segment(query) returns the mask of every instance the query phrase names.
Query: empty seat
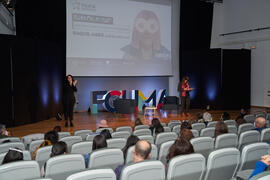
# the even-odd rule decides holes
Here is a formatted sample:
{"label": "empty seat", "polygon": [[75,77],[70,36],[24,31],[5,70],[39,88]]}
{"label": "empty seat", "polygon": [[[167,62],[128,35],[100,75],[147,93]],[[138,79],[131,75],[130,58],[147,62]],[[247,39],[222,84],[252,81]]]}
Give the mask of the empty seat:
{"label": "empty seat", "polygon": [[227,126],[228,128],[228,132],[231,133],[238,134],[237,127],[233,125],[229,125]]}
{"label": "empty seat", "polygon": [[161,125],[164,127],[168,126],[165,124],[167,123],[162,123],[161,121]]}
{"label": "empty seat", "polygon": [[201,180],[203,176],[203,174],[205,167],[205,159],[203,155],[199,154],[191,154],[187,155],[183,155],[172,158],[168,164],[167,175],[167,180],[180,180],[178,179],[188,180],[192,179],[193,180]]}
{"label": "empty seat", "polygon": [[163,126],[164,130],[164,132],[171,132],[171,128],[166,126]]}
{"label": "empty seat", "polygon": [[21,140],[24,144],[27,150],[29,150],[29,145],[30,145],[32,141],[41,140],[45,139],[44,138],[44,134],[40,133],[36,133],[32,134],[29,134],[25,136],[22,137]]}
{"label": "empty seat", "polygon": [[238,136],[236,134],[232,133],[225,133],[227,134],[222,134],[217,136],[215,140],[215,149],[218,149],[232,147],[237,147],[238,140]]}
{"label": "empty seat", "polygon": [[11,142],[21,142],[20,138],[16,137],[4,137],[6,138],[1,138],[0,140],[0,144],[1,144],[6,141]]}
{"label": "empty seat", "polygon": [[36,153],[36,157],[35,159],[38,163],[41,168],[50,157],[52,146],[45,146],[47,147],[42,147],[38,149]]}
{"label": "empty seat", "polygon": [[96,133],[100,133],[102,130],[107,129],[109,130],[111,134],[113,133],[113,129],[111,128],[100,128],[96,130]]}
{"label": "empty seat", "polygon": [[82,141],[82,137],[80,136],[67,136],[69,137],[65,137],[59,140],[62,141],[66,143],[68,148],[68,152],[71,152],[71,146],[74,144]]}
{"label": "empty seat", "polygon": [[194,137],[199,137],[199,131],[195,129],[191,129],[191,133],[192,132]]}
{"label": "empty seat", "polygon": [[59,155],[51,158],[46,162],[46,166],[45,177],[53,178],[51,179],[57,179],[52,177],[57,174],[66,173],[70,173],[83,170],[85,169],[85,164],[84,157],[80,154],[67,154],[63,155]]}
{"label": "empty seat", "polygon": [[70,132],[58,132],[59,140],[65,137],[70,136],[71,136]]}
{"label": "empty seat", "polygon": [[181,125],[181,122],[178,120],[172,120],[168,123],[168,127],[170,127],[172,129],[174,126]]}
{"label": "empty seat", "polygon": [[[129,164],[133,162],[134,158],[133,153],[135,145],[130,147],[129,146],[126,156],[125,164]],[[158,157],[158,149],[156,145],[155,144],[151,144],[152,149],[151,150],[151,154],[150,159],[152,160],[156,160]]]}
{"label": "empty seat", "polygon": [[247,131],[240,134],[239,138],[238,149],[242,149],[243,146],[249,144],[259,142],[260,138],[260,133],[258,131],[254,130],[249,130],[251,131]]}
{"label": "empty seat", "polygon": [[181,125],[177,125],[172,128],[172,132],[178,133],[177,134],[179,137],[181,126]]}
{"label": "empty seat", "polygon": [[205,180],[227,180],[232,179],[236,171],[238,165],[240,161],[240,153],[238,149],[234,148],[226,148],[222,149],[216,150],[210,153],[207,162],[206,172],[205,176]]}
{"label": "empty seat", "polygon": [[[27,160],[28,161],[32,159],[29,151],[24,150],[23,153],[23,160]],[[4,158],[7,153],[6,151],[5,153],[1,153],[0,156],[0,166],[2,163]]]}
{"label": "empty seat", "polygon": [[163,143],[168,141],[175,140],[179,137],[178,136],[175,132],[162,132],[164,133],[160,133],[156,136],[155,143],[158,147]]}
{"label": "empty seat", "polygon": [[88,135],[93,132],[90,130],[78,130],[74,132],[74,136],[81,136],[82,138],[82,140],[86,140],[87,135]]}
{"label": "empty seat", "polygon": [[123,138],[128,139],[128,137],[132,134],[128,131],[122,131],[118,132],[115,132],[111,134],[112,136],[112,138]]}
{"label": "empty seat", "polygon": [[251,114],[249,115],[245,115],[244,118],[245,119],[247,123],[254,123],[255,119],[255,115]]}
{"label": "empty seat", "polygon": [[194,138],[190,140],[190,141],[193,146],[194,150],[197,153],[201,153],[207,160],[207,158],[209,154],[214,148],[214,142],[213,138],[209,137],[196,137],[198,138]]}
{"label": "empty seat", "polygon": [[200,136],[203,137],[213,137],[215,133],[215,127],[209,127],[202,129],[200,133]]}
{"label": "empty seat", "polygon": [[207,127],[216,127],[217,121],[210,121],[212,122],[208,122]]}
{"label": "empty seat", "polygon": [[140,179],[155,180],[165,180],[165,168],[163,164],[159,161],[143,161],[124,167],[121,174],[121,180],[136,180]]}
{"label": "empty seat", "polygon": [[154,137],[150,135],[145,135],[143,136],[138,136],[139,139],[143,140],[147,140],[150,144],[154,144]]}
{"label": "empty seat", "polygon": [[3,180],[12,180],[25,179],[29,179],[40,178],[40,171],[38,163],[35,161],[18,161],[16,162],[8,163],[0,166],[0,179]]}
{"label": "empty seat", "polygon": [[35,140],[31,142],[29,146],[29,150],[31,155],[31,157],[33,157],[33,153],[36,149],[38,145],[39,146],[44,140]]}
{"label": "empty seat", "polygon": [[164,164],[167,164],[167,160],[166,158],[168,154],[169,150],[169,149],[175,141],[167,141],[169,142],[165,142],[160,145],[158,159],[159,160]]}
{"label": "empty seat", "polygon": [[132,133],[132,127],[130,126],[120,126],[122,127],[117,127],[116,130],[116,132],[127,131],[131,133]]}
{"label": "empty seat", "polygon": [[147,125],[138,125],[134,127],[134,131],[142,129],[149,129],[149,126]]}
{"label": "empty seat", "polygon": [[106,140],[107,142],[107,147],[110,148],[117,148],[122,149],[125,145],[127,140],[124,138],[113,138],[115,139],[110,139]]}
{"label": "empty seat", "polygon": [[267,129],[263,129],[261,132],[261,136],[260,141],[265,142],[270,142],[270,128],[265,128]]}
{"label": "empty seat", "polygon": [[243,147],[241,155],[241,163],[240,161],[239,171],[245,170],[248,169],[254,169],[256,162],[261,159],[261,155],[262,156],[270,153],[268,152],[270,148],[270,147],[267,143],[261,142],[257,142],[259,143],[255,143],[247,145],[244,147]]}
{"label": "empty seat", "polygon": [[192,129],[198,130],[200,133],[201,129],[202,129],[206,127],[207,126],[203,123],[195,123],[191,125],[192,127]]}
{"label": "empty seat", "polygon": [[94,151],[90,154],[88,167],[89,169],[102,168],[110,168],[114,169],[118,167],[120,165],[124,163],[123,152],[119,149],[112,149],[106,148],[108,149],[101,149]]}
{"label": "empty seat", "polygon": [[231,126],[236,126],[237,124],[235,120],[225,120],[224,123],[228,126],[233,125]]}
{"label": "empty seat", "polygon": [[72,145],[71,148],[71,153],[74,154],[88,154],[92,152],[92,146],[93,142],[91,141],[82,141],[84,142],[79,142]]}
{"label": "empty seat", "polygon": [[266,118],[266,114],[263,112],[259,112],[261,113],[257,113],[255,116],[255,118],[259,117],[263,117]]}
{"label": "empty seat", "polygon": [[140,136],[147,135],[151,135],[151,130],[149,129],[138,129],[140,130],[135,130],[133,133],[133,135]]}
{"label": "empty seat", "polygon": [[10,143],[6,143],[0,144],[0,153],[8,152],[9,150],[9,148],[19,148],[21,150],[25,150],[25,147],[23,143],[21,142],[8,142]]}
{"label": "empty seat", "polygon": [[111,169],[96,169],[94,170],[89,170],[73,174],[69,176],[66,180],[116,180],[116,176],[113,170]]}
{"label": "empty seat", "polygon": [[99,133],[94,133],[92,134],[91,134],[86,137],[86,141],[93,141],[94,137],[97,135],[99,135]]}
{"label": "empty seat", "polygon": [[254,129],[254,128],[253,124],[249,123],[247,123],[239,125],[238,129],[238,133],[239,135],[244,132]]}

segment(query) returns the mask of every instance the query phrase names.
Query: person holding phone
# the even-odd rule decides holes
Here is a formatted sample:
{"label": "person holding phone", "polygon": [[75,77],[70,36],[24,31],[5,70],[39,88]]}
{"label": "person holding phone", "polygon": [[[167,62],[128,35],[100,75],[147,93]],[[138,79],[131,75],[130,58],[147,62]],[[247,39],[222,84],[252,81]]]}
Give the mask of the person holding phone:
{"label": "person holding phone", "polygon": [[68,127],[68,118],[70,122],[70,126],[73,127],[73,122],[72,124],[73,116],[73,110],[75,102],[75,99],[74,92],[78,91],[77,90],[76,83],[77,85],[77,80],[74,80],[73,76],[69,74],[69,75],[66,76],[65,81],[63,95],[63,105],[65,121],[65,127]]}

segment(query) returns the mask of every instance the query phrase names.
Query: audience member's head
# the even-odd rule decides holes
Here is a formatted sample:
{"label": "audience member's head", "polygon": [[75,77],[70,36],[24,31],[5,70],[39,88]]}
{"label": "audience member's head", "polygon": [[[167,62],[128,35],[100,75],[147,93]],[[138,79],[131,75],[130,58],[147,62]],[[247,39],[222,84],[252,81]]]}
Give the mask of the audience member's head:
{"label": "audience member's head", "polygon": [[127,140],[126,143],[125,147],[122,149],[124,157],[124,159],[126,159],[126,155],[128,148],[134,145],[140,140],[137,136],[133,135],[130,135]]}
{"label": "audience member's head", "polygon": [[238,117],[236,120],[237,125],[240,126],[242,124],[247,123],[246,120],[241,117]]}
{"label": "audience member's head", "polygon": [[157,134],[164,132],[164,127],[160,124],[158,124],[155,128],[155,135],[159,135]]}
{"label": "audience member's head", "polygon": [[221,117],[221,118],[223,121],[228,120],[232,119],[231,118],[230,114],[228,112],[224,112]]}
{"label": "audience member's head", "polygon": [[247,116],[247,110],[245,108],[241,108],[240,112],[240,116],[243,118],[246,114]]}
{"label": "audience member's head", "polygon": [[98,127],[99,128],[108,128],[107,120],[103,119],[102,119],[99,124]]}
{"label": "audience member's head", "polygon": [[144,124],[142,123],[140,118],[136,118],[135,123],[134,122],[135,126],[142,125]]}
{"label": "audience member's head", "polygon": [[6,126],[4,124],[0,124],[0,132],[1,134],[0,135],[4,136],[8,136],[8,131],[6,130]]}
{"label": "audience member's head", "polygon": [[151,149],[152,149],[151,145],[148,141],[144,140],[140,140],[136,143],[133,153],[134,157],[134,161],[135,163],[138,162],[145,160],[145,159],[149,159],[151,155]]}
{"label": "audience member's head", "polygon": [[110,139],[112,138],[110,131],[107,129],[105,129],[101,131],[100,135],[102,135],[107,139],[105,140]]}
{"label": "audience member's head", "polygon": [[219,123],[218,121],[215,128],[215,132],[214,137],[215,138],[219,135],[223,134],[228,133],[228,127],[227,126],[223,121],[219,121]]}
{"label": "audience member's head", "polygon": [[55,126],[53,129],[53,131],[58,132],[56,133],[61,132],[61,127],[59,126]]}
{"label": "audience member's head", "polygon": [[181,128],[180,131],[182,131],[184,129],[192,129],[192,127],[190,123],[186,121],[185,121],[181,124]]}
{"label": "audience member's head", "polygon": [[263,117],[257,117],[255,120],[255,128],[265,128],[266,124],[266,119]]}
{"label": "audience member's head", "polygon": [[189,154],[194,153],[194,149],[192,145],[189,141],[185,139],[180,137],[180,138],[175,141],[173,145],[169,148],[169,151],[167,157],[167,162],[169,162],[169,160],[176,156],[181,155]]}
{"label": "audience member's head", "polygon": [[106,139],[104,135],[96,135],[93,140],[92,151],[93,149],[93,151],[97,149],[106,148],[107,146],[107,144]]}
{"label": "audience member's head", "polygon": [[158,118],[153,118],[152,121],[152,127],[156,128],[159,124],[160,126],[160,122]]}
{"label": "audience member's head", "polygon": [[5,156],[3,160],[2,164],[6,164],[6,163],[18,161],[23,160],[23,151],[17,148],[10,148],[6,155]]}
{"label": "audience member's head", "polygon": [[189,129],[184,129],[180,131],[180,137],[189,141],[190,141],[190,139],[194,138],[194,136],[191,130]]}
{"label": "audience member's head", "polygon": [[44,136],[44,140],[46,140],[51,141],[49,142],[53,145],[58,142],[59,137],[57,132],[53,131],[51,131],[47,132]]}
{"label": "audience member's head", "polygon": [[53,157],[59,155],[66,154],[67,152],[67,144],[65,142],[61,141],[57,142],[56,144],[54,144],[52,148],[50,157]]}
{"label": "audience member's head", "polygon": [[209,122],[212,121],[212,116],[209,112],[205,112],[203,115],[203,119],[205,122]]}

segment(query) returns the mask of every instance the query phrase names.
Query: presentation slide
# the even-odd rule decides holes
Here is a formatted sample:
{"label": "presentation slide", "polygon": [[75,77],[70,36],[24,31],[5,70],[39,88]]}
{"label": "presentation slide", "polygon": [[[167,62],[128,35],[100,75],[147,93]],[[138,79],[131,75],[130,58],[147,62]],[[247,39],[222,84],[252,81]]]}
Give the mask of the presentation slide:
{"label": "presentation slide", "polygon": [[171,40],[171,5],[158,4],[127,0],[67,0],[67,31],[66,50],[67,64],[66,62],[67,73],[76,76],[167,76],[172,75]]}
{"label": "presentation slide", "polygon": [[5,1],[1,2],[0,3],[0,34],[12,35],[16,35],[15,17],[15,10],[14,8],[9,6]]}

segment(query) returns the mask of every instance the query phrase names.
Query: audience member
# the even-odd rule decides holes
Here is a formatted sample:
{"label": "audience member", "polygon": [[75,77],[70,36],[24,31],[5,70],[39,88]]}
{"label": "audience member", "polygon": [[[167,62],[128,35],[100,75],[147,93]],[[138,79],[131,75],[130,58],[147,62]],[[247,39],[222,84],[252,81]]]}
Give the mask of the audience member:
{"label": "audience member", "polygon": [[53,145],[57,143],[59,138],[58,133],[54,131],[51,131],[47,132],[44,136],[44,141],[38,146],[36,148],[33,154],[33,160],[35,160],[36,153],[39,148],[47,146]]}
{"label": "audience member", "polygon": [[[133,152],[134,158],[133,162],[135,163],[143,161],[150,158],[151,156],[151,149],[152,149],[151,145],[148,141],[144,140],[139,140],[136,144]],[[124,165],[120,165],[115,169],[115,173],[117,177],[117,180],[119,180],[121,175],[122,170],[124,167]]]}
{"label": "audience member", "polygon": [[156,126],[155,131],[155,136],[156,136],[160,133],[164,132],[164,127],[160,124]]}
{"label": "audience member", "polygon": [[10,148],[6,155],[5,156],[2,162],[2,164],[4,164],[12,162],[19,161],[23,160],[23,151],[17,148]]}
{"label": "audience member", "polygon": [[107,129],[105,129],[101,131],[100,135],[102,135],[107,139],[105,140],[110,139],[112,138],[110,131]]}
{"label": "audience member", "polygon": [[228,133],[228,127],[227,126],[223,121],[219,121],[219,123],[218,121],[215,128],[215,132],[214,137],[215,138],[219,135],[223,134]]}
{"label": "audience member", "polygon": [[122,149],[123,155],[124,155],[124,159],[126,159],[127,152],[128,148],[134,145],[140,140],[137,136],[133,135],[130,135],[127,140],[126,143],[125,147]]}
{"label": "audience member", "polygon": [[7,132],[6,128],[4,124],[0,124],[0,139],[3,138],[9,137],[8,136],[8,130]]}
{"label": "audience member", "polygon": [[169,151],[167,157],[167,163],[174,157],[180,155],[182,155],[194,153],[194,149],[192,144],[187,140],[183,138],[180,137],[180,138],[175,141],[173,145],[169,148]]}
{"label": "audience member", "polygon": [[184,121],[181,125],[180,132],[185,129],[192,129],[192,127],[190,123],[186,121]]}
{"label": "audience member", "polygon": [[[106,139],[104,135],[96,135],[93,140],[92,151],[99,149],[106,148],[107,146],[107,144]],[[85,166],[88,167],[88,165],[90,154],[85,154],[87,155],[84,155],[85,162]]]}
{"label": "audience member", "polygon": [[99,128],[108,128],[107,120],[103,119],[102,119],[99,124],[98,127]]}
{"label": "audience member", "polygon": [[237,126],[240,126],[242,124],[247,123],[246,120],[241,117],[238,117],[236,120]]}
{"label": "audience member", "polygon": [[258,117],[255,119],[254,126],[255,126],[254,130],[256,130],[260,132],[264,129],[266,128],[266,119],[263,117]]}
{"label": "audience member", "polygon": [[61,127],[59,126],[55,126],[53,129],[53,131],[58,132],[56,133],[61,132]]}
{"label": "audience member", "polygon": [[135,126],[142,125],[144,124],[142,123],[140,118],[136,118],[135,122],[134,123]]}
{"label": "audience member", "polygon": [[207,125],[209,121],[210,123],[212,120],[212,116],[209,112],[205,112],[203,115],[203,121],[201,121]]}
{"label": "audience member", "polygon": [[202,113],[198,113],[197,116],[197,122],[199,122],[203,121],[203,114]]}
{"label": "audience member", "polygon": [[244,118],[244,116],[248,114],[248,111],[246,109],[242,108],[241,108],[240,112],[240,116],[238,117]]}
{"label": "audience member", "polygon": [[270,155],[265,155],[263,156],[262,156],[260,161],[257,161],[254,171],[252,173],[249,178],[250,179],[254,176],[263,172],[266,170],[267,170],[268,166],[270,166]]}
{"label": "audience member", "polygon": [[149,128],[151,131],[153,137],[154,131],[158,125],[161,125],[159,119],[157,118],[153,118],[152,121],[152,123],[150,127]]}
{"label": "audience member", "polygon": [[225,121],[226,120],[231,120],[231,117],[229,113],[228,112],[224,112],[221,117],[221,120]]}
{"label": "audience member", "polygon": [[180,131],[180,137],[189,141],[190,141],[190,139],[194,138],[194,136],[191,130],[186,128]]}

